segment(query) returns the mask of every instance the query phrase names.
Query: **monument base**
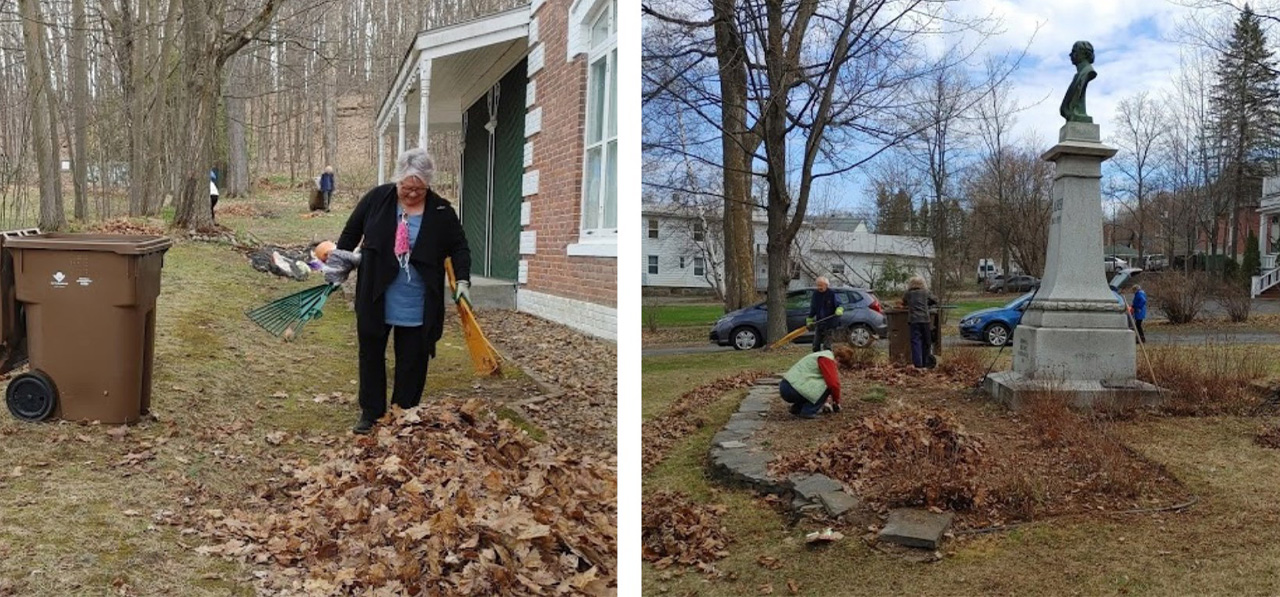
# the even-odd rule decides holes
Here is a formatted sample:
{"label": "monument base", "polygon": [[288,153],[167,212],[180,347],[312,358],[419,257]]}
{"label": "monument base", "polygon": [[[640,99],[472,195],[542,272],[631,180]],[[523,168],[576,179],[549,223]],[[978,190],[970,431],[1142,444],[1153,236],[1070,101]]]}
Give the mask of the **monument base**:
{"label": "monument base", "polygon": [[1164,390],[1151,384],[1134,379],[1121,381],[1030,379],[1014,371],[1003,371],[990,374],[983,382],[984,390],[998,402],[1014,410],[1020,410],[1030,399],[1052,396],[1065,397],[1070,407],[1081,410],[1117,411],[1132,408],[1158,405],[1164,398]]}
{"label": "monument base", "polygon": [[[1137,366],[1135,334],[1126,327],[1117,328],[1093,327],[1045,327],[1024,321],[1016,330],[1013,340],[1014,356],[1012,369],[1028,378],[1058,380],[1112,380],[1121,381],[1133,379]],[[1082,319],[1102,319],[1095,314],[1075,314]]]}

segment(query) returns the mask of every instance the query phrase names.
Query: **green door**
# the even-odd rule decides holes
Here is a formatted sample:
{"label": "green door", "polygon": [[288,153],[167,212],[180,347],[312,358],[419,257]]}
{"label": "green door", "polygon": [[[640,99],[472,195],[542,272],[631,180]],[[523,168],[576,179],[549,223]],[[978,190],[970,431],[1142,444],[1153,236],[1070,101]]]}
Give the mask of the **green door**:
{"label": "green door", "polygon": [[[522,201],[525,102],[527,79],[526,62],[522,61],[512,69],[487,93],[470,106],[464,114],[465,130],[462,165],[463,186],[460,213],[472,254],[472,272],[483,276],[514,281],[518,274],[521,205]],[[490,123],[491,106],[496,106],[496,121],[491,135],[486,125]]]}
{"label": "green door", "polygon": [[526,62],[522,61],[502,78],[498,106],[498,122],[494,138],[492,223],[489,252],[491,277],[515,281],[518,274],[520,221],[524,167],[523,162],[525,138],[526,89],[527,81]]}
{"label": "green door", "polygon": [[462,156],[462,182],[460,208],[459,213],[472,255],[472,273],[488,277],[488,241],[489,219],[488,215],[490,138],[485,126],[489,119],[487,101],[483,97],[464,112],[464,142]]}

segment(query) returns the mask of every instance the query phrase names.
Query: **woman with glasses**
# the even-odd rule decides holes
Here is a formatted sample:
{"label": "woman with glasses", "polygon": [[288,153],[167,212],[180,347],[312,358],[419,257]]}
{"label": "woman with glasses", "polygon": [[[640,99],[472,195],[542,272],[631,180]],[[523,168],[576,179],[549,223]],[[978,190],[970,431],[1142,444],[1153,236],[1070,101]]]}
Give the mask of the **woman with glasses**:
{"label": "woman with glasses", "polygon": [[[336,245],[342,252],[361,247],[355,301],[359,350],[359,401],[362,411],[353,431],[360,434],[369,433],[374,423],[386,413],[386,344],[394,331],[395,365],[392,402],[405,409],[418,405],[423,392],[429,359],[435,356],[435,345],[443,333],[445,258],[451,258],[458,282],[454,300],[469,299],[470,254],[464,231],[452,206],[430,188],[435,166],[425,149],[413,148],[398,156],[393,182],[373,188],[360,200],[345,225]],[[334,284],[345,280],[353,265],[327,269],[326,280]]]}

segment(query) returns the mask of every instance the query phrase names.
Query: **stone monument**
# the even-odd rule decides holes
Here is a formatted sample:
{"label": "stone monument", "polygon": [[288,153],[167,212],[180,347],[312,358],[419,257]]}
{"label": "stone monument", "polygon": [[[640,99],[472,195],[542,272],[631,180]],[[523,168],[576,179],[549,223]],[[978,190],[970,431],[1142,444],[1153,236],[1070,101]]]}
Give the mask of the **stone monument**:
{"label": "stone monument", "polygon": [[1100,129],[1085,112],[1085,94],[1088,83],[1097,76],[1093,68],[1094,51],[1090,42],[1075,42],[1070,55],[1078,70],[1061,104],[1060,113],[1067,121],[1060,130],[1059,143],[1041,157],[1056,164],[1046,265],[1040,288],[1025,312],[1013,338],[1013,370],[991,374],[984,382],[985,389],[996,399],[1017,409],[1021,403],[1020,395],[1030,392],[1057,391],[1071,394],[1074,407],[1104,407],[1118,401],[1125,404],[1149,403],[1160,398],[1159,388],[1136,379],[1137,358],[1134,332],[1130,330],[1126,308],[1117,300],[1106,281],[1103,257],[1100,183],[1102,162],[1116,154],[1117,150],[1100,143]]}

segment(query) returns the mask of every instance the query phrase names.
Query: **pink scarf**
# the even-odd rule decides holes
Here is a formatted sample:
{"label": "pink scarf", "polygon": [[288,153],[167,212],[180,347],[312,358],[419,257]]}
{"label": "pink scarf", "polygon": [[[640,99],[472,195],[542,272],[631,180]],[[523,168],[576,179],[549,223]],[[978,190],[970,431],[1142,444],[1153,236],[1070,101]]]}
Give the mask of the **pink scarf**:
{"label": "pink scarf", "polygon": [[395,235],[395,240],[394,251],[397,259],[401,267],[405,270],[407,278],[409,275],[409,259],[410,247],[406,213],[401,212]]}

